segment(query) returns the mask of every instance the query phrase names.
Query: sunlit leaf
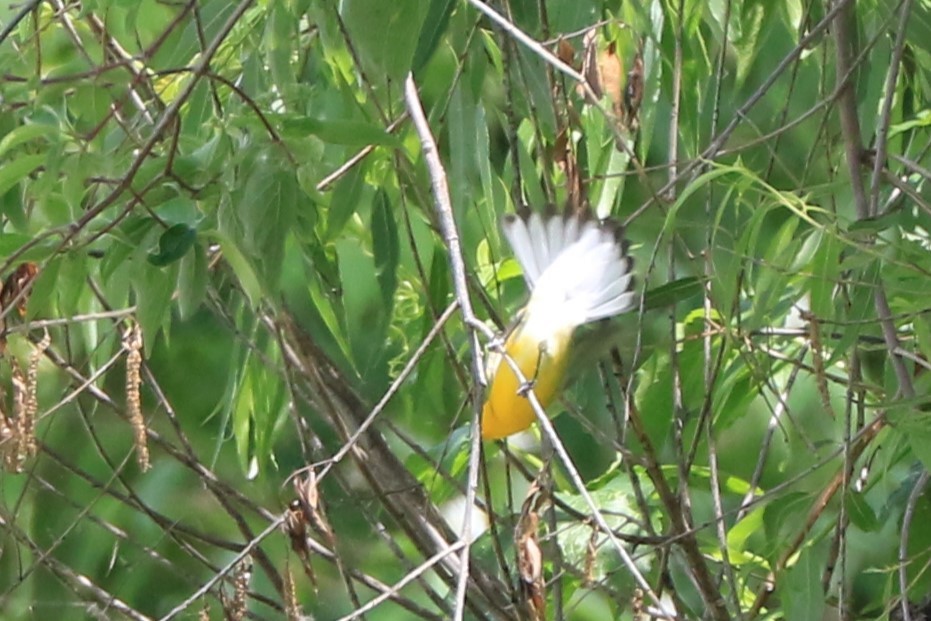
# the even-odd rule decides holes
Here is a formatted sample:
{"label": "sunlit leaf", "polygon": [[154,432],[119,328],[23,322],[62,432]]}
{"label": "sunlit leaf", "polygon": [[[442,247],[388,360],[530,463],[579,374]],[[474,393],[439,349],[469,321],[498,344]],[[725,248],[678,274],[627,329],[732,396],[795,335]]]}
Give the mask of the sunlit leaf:
{"label": "sunlit leaf", "polygon": [[0,158],[1,158],[16,147],[22,144],[27,143],[38,138],[43,138],[57,134],[57,128],[44,124],[28,124],[16,128],[4,136],[0,141]]}
{"label": "sunlit leaf", "polygon": [[41,154],[32,154],[18,157],[11,161],[0,163],[0,196],[4,195],[9,190],[14,186],[44,163],[46,155]]}

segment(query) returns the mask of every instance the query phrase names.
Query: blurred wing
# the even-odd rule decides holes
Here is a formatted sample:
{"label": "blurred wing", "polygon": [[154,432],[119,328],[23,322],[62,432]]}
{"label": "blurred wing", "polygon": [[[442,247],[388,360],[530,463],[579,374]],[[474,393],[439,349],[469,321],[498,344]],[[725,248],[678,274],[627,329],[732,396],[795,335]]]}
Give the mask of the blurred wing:
{"label": "blurred wing", "polygon": [[632,259],[628,254],[622,227],[612,220],[599,221],[589,216],[563,215],[552,213],[525,212],[506,216],[502,224],[502,229],[524,271],[525,277],[533,292],[528,308],[537,318],[534,332],[542,334],[568,326],[573,327],[615,315],[630,309],[636,304],[633,288]]}
{"label": "blurred wing", "polygon": [[579,218],[563,216],[554,212],[542,213],[526,211],[520,214],[509,214],[502,220],[502,230],[523,269],[526,280],[532,288],[546,269],[566,247],[577,241],[578,236]]}

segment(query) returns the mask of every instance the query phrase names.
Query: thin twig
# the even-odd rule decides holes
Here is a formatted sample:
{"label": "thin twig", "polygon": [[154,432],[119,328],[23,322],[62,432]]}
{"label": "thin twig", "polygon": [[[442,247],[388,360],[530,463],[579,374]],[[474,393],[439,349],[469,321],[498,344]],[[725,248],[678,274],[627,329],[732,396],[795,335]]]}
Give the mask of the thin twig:
{"label": "thin twig", "polygon": [[[696,171],[705,161],[714,159],[735,130],[748,116],[749,112],[773,86],[782,74],[810,45],[821,37],[823,32],[830,26],[834,18],[851,0],[839,0],[819,23],[815,25],[779,63],[763,83],[735,112],[730,122],[708,145],[699,156],[691,161],[680,171],[678,176],[657,190],[656,194],[662,196],[669,192],[679,180]],[[652,198],[624,219],[623,223],[626,227],[654,204]]]}
{"label": "thin twig", "polygon": [[554,428],[528,379],[515,361],[497,342],[496,347],[504,362],[510,367],[520,385],[529,387],[524,396],[529,402],[538,422],[561,462],[574,486],[592,513],[592,519],[605,534],[615,550],[639,586],[659,610],[666,610],[658,596],[642,574],[631,556],[617,538],[607,523],[601,510],[593,499],[565,447]]}
{"label": "thin twig", "polygon": [[908,553],[908,543],[911,530],[911,525],[918,501],[929,481],[929,470],[922,469],[921,473],[916,481],[908,499],[903,516],[898,555],[898,573],[902,615],[903,621],[912,621],[908,591],[908,582],[907,573],[909,564]]}
{"label": "thin twig", "polygon": [[[857,109],[856,95],[850,82],[844,82],[839,91],[837,102],[844,142],[847,165],[858,218],[862,220],[871,216],[870,203],[867,198],[861,173],[863,148]],[[915,393],[909,372],[901,358],[893,353],[899,346],[896,330],[883,285],[879,282],[874,292],[874,304],[887,348],[890,353],[889,358],[898,379],[898,391],[907,398],[913,397]],[[845,2],[837,2],[840,9],[836,15],[834,32],[836,40],[836,74],[840,82],[852,69],[850,62],[853,54],[852,15],[850,5]]]}
{"label": "thin twig", "polygon": [[407,109],[420,139],[425,161],[430,175],[436,209],[442,233],[449,253],[455,294],[470,336],[473,383],[472,395],[473,411],[469,469],[465,503],[465,512],[461,536],[466,543],[460,555],[461,571],[457,588],[455,616],[456,621],[463,618],[469,573],[469,553],[472,540],[472,516],[478,482],[481,446],[479,427],[484,365],[477,330],[491,331],[475,317],[469,294],[465,267],[460,246],[458,229],[454,217],[445,173],[438,150],[423,109],[412,74],[408,74],[404,90]]}
{"label": "thin twig", "polygon": [[351,451],[358,440],[374,422],[419,363],[428,348],[458,307],[458,303],[454,302],[448,306],[434,324],[429,332],[409,359],[401,371],[371,411],[346,442],[343,443],[339,451],[328,460],[326,464],[316,476],[321,479]]}
{"label": "thin twig", "polygon": [[411,582],[416,579],[442,561],[448,556],[469,547],[467,542],[460,541],[452,544],[447,548],[438,552],[423,562],[420,566],[405,574],[403,578],[393,585],[388,590],[346,616],[341,617],[336,621],[350,621],[371,610],[390,598]]}
{"label": "thin twig", "polygon": [[882,108],[877,129],[874,164],[870,187],[869,214],[873,216],[877,215],[882,174],[886,157],[890,124],[896,87],[908,29],[908,20],[911,12],[912,0],[903,0],[900,4],[900,12],[895,43],[893,47],[889,70],[886,77]]}

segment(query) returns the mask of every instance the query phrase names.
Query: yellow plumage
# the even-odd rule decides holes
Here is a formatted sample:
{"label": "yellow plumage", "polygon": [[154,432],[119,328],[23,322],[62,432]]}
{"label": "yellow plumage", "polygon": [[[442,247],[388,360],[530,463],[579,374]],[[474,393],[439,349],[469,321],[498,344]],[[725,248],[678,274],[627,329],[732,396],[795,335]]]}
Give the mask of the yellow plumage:
{"label": "yellow plumage", "polygon": [[[546,408],[556,395],[563,382],[572,330],[553,335],[542,348],[541,342],[525,330],[526,324],[519,324],[505,342],[505,351],[520,369],[523,376],[527,379],[542,407]],[[489,390],[482,417],[482,437],[487,440],[499,439],[524,430],[530,426],[536,418],[529,399],[523,394],[525,386],[518,379],[510,365],[503,358],[499,363]]]}
{"label": "yellow plumage", "polygon": [[502,227],[524,271],[524,276],[532,290],[531,298],[518,323],[504,343],[504,354],[512,359],[528,382],[523,384],[503,356],[490,373],[490,384],[481,419],[482,438],[488,440],[499,439],[527,429],[536,418],[526,392],[530,387],[544,409],[557,395],[563,383],[574,329],[582,324],[615,315],[633,307],[631,260],[627,253],[619,225],[609,221],[597,221],[590,217],[524,213],[519,216],[506,216]]}

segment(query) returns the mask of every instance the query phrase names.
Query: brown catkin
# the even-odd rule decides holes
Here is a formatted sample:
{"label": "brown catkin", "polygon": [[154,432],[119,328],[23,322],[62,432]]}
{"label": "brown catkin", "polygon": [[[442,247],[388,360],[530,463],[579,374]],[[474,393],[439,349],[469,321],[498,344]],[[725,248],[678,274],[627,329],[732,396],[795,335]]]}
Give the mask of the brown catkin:
{"label": "brown catkin", "polygon": [[25,390],[22,416],[23,416],[24,437],[22,439],[24,450],[30,457],[35,455],[37,451],[35,432],[36,420],[38,408],[38,370],[41,359],[51,343],[51,335],[46,331],[42,340],[38,343],[30,356],[25,382]]}
{"label": "brown catkin", "polygon": [[0,411],[0,455],[3,459],[4,465],[9,468],[9,455],[13,452],[15,443],[15,431],[14,422],[9,419],[4,412]]}
{"label": "brown catkin", "polygon": [[[26,409],[25,405],[27,388],[25,378],[15,358],[11,358],[11,379],[13,398],[13,412],[12,427],[13,435],[11,448],[6,457],[6,468],[15,473],[22,472],[24,464],[29,455],[29,444],[35,444],[34,437],[34,425],[28,421],[25,415]],[[33,434],[32,442],[27,438]]]}
{"label": "brown catkin", "polygon": [[233,594],[231,599],[228,603],[226,612],[229,618],[234,621],[242,621],[246,617],[248,609],[248,591],[251,580],[252,572],[252,558],[247,556],[237,565],[233,571],[232,579],[233,589]]}
{"label": "brown catkin", "polygon": [[812,314],[806,313],[803,318],[808,319],[809,331],[809,339],[811,347],[812,363],[818,391],[824,409],[832,418],[836,418],[831,402],[826,376],[819,322]]}
{"label": "brown catkin", "polygon": [[143,339],[141,330],[138,324],[133,324],[124,337],[124,347],[127,351],[126,368],[126,394],[127,412],[134,434],[134,445],[137,455],[137,462],[143,473],[151,467],[147,441],[147,430],[141,407],[140,389]]}
{"label": "brown catkin", "polygon": [[286,568],[284,579],[285,611],[288,621],[299,621],[304,618],[303,612],[297,598],[295,581],[289,565]]}

